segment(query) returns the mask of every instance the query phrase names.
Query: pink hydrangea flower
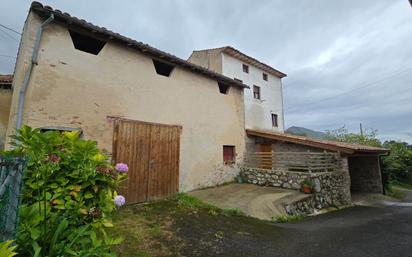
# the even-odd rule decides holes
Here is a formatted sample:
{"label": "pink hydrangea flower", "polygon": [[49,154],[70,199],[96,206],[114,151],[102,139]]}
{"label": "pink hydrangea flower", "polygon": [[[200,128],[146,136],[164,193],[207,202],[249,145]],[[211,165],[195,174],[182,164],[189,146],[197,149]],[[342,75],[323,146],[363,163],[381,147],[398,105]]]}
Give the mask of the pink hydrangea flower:
{"label": "pink hydrangea flower", "polygon": [[121,195],[117,195],[114,199],[114,202],[115,206],[120,207],[124,205],[125,203],[125,197]]}
{"label": "pink hydrangea flower", "polygon": [[115,167],[117,171],[124,173],[128,172],[129,169],[127,164],[123,163],[117,163]]}

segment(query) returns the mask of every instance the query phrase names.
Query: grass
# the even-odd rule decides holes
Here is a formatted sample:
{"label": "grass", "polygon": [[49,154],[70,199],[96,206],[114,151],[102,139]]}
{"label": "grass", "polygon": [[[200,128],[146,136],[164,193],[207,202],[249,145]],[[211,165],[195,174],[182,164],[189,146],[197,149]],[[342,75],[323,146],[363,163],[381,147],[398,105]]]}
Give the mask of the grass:
{"label": "grass", "polygon": [[390,186],[392,186],[399,187],[404,189],[408,189],[412,190],[412,182],[407,183],[405,182],[393,182],[395,183],[391,183]]}
{"label": "grass", "polygon": [[389,184],[386,189],[386,195],[400,200],[404,199],[405,195],[404,189],[412,190],[412,183],[398,182],[393,182]]}
{"label": "grass", "polygon": [[[222,210],[215,206],[206,203],[196,198],[184,193],[178,193],[173,197],[165,200],[144,204],[128,206],[119,210],[113,218],[114,227],[108,231],[114,237],[120,236],[124,239],[122,243],[114,249],[118,254],[118,256],[127,257],[137,256],[142,257],[179,256],[184,243],[176,233],[176,229],[173,226],[178,220],[190,218],[202,222],[199,215],[219,220],[219,217],[244,217],[240,210],[234,209]],[[222,239],[225,233],[220,230],[211,235],[211,238]]]}
{"label": "grass", "polygon": [[274,222],[280,223],[284,223],[297,222],[303,220],[306,216],[302,214],[296,214],[292,215],[284,215],[278,216],[278,217],[274,219]]}
{"label": "grass", "polygon": [[206,210],[210,215],[214,216],[219,215],[232,216],[236,216],[245,215],[238,209],[221,209],[213,205],[204,202],[197,198],[184,193],[179,193],[175,195],[175,196],[172,200],[176,201],[179,207],[184,209],[189,210],[195,211],[201,209]]}

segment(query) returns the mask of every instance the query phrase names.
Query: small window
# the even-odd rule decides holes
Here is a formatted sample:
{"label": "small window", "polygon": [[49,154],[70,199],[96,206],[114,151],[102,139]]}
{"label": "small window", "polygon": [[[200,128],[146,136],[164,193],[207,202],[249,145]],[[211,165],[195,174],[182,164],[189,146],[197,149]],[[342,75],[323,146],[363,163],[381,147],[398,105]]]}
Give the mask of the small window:
{"label": "small window", "polygon": [[243,72],[248,73],[249,73],[249,66],[244,64],[243,65]]}
{"label": "small window", "polygon": [[239,79],[235,78],[233,79],[238,82],[243,83],[243,81]]}
{"label": "small window", "polygon": [[223,84],[219,82],[218,84],[220,93],[223,94],[227,94],[230,86]]}
{"label": "small window", "polygon": [[272,118],[272,126],[274,127],[278,127],[278,115],[276,114],[271,114]]}
{"label": "small window", "polygon": [[262,74],[263,80],[268,81],[268,75],[265,73]]}
{"label": "small window", "polygon": [[107,42],[79,33],[75,32],[76,31],[69,30],[69,31],[74,47],[78,50],[89,53],[97,56]]}
{"label": "small window", "polygon": [[225,165],[235,164],[235,146],[224,145],[223,148],[223,161]]}
{"label": "small window", "polygon": [[170,64],[166,63],[156,60],[153,59],[153,63],[157,74],[164,76],[169,77],[171,73],[174,68],[174,66]]}
{"label": "small window", "polygon": [[261,88],[255,85],[253,87],[253,94],[255,99],[261,99],[260,89]]}

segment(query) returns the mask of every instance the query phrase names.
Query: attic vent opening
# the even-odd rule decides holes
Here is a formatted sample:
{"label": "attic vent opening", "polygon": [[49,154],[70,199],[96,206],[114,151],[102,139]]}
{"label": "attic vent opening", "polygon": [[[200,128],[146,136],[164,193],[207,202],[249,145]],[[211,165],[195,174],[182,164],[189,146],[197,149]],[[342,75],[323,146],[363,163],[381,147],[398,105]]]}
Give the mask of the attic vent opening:
{"label": "attic vent opening", "polygon": [[220,93],[225,94],[227,94],[230,86],[225,84],[223,84],[219,82],[218,84]]}
{"label": "attic vent opening", "polygon": [[0,89],[9,90],[13,89],[12,88],[12,84],[10,83],[1,83],[0,81]]}
{"label": "attic vent opening", "polygon": [[80,33],[70,30],[69,31],[74,47],[78,50],[89,53],[97,56],[104,46],[105,46],[106,42]]}
{"label": "attic vent opening", "polygon": [[171,73],[174,68],[174,66],[170,64],[158,61],[159,60],[152,59],[153,61],[154,66],[157,74],[164,76],[169,77]]}

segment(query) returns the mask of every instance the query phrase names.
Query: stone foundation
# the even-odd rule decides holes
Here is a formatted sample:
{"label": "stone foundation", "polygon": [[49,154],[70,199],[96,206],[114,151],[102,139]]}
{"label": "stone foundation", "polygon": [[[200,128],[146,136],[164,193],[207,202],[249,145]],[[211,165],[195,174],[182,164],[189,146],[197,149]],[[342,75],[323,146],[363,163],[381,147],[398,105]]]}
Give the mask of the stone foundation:
{"label": "stone foundation", "polygon": [[312,212],[316,209],[320,209],[335,206],[348,204],[351,202],[350,187],[350,181],[349,172],[345,169],[341,171],[333,172],[310,173],[306,172],[294,172],[273,170],[245,167],[241,167],[240,174],[244,181],[257,185],[279,187],[289,189],[300,190],[302,182],[307,179],[312,181],[314,185],[314,192],[311,197],[304,199],[304,203],[297,202],[291,205],[285,206],[287,213],[291,214]]}

